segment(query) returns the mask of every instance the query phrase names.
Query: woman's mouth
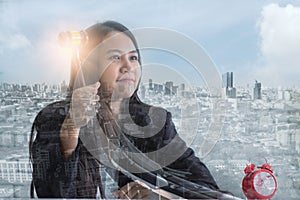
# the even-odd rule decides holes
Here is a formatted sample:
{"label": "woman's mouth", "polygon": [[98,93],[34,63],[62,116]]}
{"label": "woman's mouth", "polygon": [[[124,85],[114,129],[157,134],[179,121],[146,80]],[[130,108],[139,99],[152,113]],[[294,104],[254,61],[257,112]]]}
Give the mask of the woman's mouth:
{"label": "woman's mouth", "polygon": [[121,79],[116,82],[130,83],[135,83],[135,80],[130,78],[123,78],[125,79]]}

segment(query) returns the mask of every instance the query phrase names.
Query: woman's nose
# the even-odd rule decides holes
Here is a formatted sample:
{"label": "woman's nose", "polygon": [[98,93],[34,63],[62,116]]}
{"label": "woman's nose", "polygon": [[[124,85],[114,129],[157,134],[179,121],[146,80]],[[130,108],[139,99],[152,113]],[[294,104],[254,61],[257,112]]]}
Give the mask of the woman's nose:
{"label": "woman's nose", "polygon": [[134,63],[132,62],[128,56],[124,55],[125,56],[121,58],[122,63],[121,70],[122,73],[128,72],[133,70],[134,68]]}

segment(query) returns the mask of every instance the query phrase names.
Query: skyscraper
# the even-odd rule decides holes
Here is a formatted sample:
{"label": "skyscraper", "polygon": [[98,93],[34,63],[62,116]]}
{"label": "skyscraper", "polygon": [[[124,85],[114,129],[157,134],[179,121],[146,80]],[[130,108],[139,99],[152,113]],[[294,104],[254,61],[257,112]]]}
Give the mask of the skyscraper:
{"label": "skyscraper", "polygon": [[255,81],[255,86],[253,90],[253,98],[256,99],[261,99],[261,84],[259,81],[258,83],[256,79]]}
{"label": "skyscraper", "polygon": [[173,83],[172,81],[169,81],[165,83],[165,93],[163,94],[168,95],[172,95]]}
{"label": "skyscraper", "polygon": [[233,87],[233,72],[227,72],[222,75],[222,84],[225,91],[226,97],[231,98],[236,98],[236,89],[237,88]]}
{"label": "skyscraper", "polygon": [[140,90],[141,98],[143,98],[144,100],[146,92],[146,88],[145,85],[141,85]]}
{"label": "skyscraper", "polygon": [[233,72],[227,72],[223,74],[222,77],[223,84],[223,88],[233,88]]}
{"label": "skyscraper", "polygon": [[179,89],[179,93],[181,97],[184,97],[185,89],[185,85],[183,82],[181,85],[180,83]]}
{"label": "skyscraper", "polygon": [[153,90],[153,84],[152,79],[149,79],[149,90]]}

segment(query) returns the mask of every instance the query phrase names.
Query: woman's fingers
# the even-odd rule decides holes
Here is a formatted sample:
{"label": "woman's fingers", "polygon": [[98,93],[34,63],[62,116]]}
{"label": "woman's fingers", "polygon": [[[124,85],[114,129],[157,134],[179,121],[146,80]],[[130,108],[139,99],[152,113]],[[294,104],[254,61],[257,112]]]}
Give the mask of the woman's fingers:
{"label": "woman's fingers", "polygon": [[74,90],[73,95],[75,94],[77,98],[78,97],[89,97],[89,96],[97,94],[98,90],[98,89],[100,86],[100,82],[96,82],[95,84],[90,85],[76,89]]}
{"label": "woman's fingers", "polygon": [[97,95],[98,89],[100,86],[100,82],[96,82],[95,84],[90,85],[74,90],[73,95],[72,93],[71,115],[74,120],[75,124],[77,127],[81,127],[87,124],[91,118],[93,118],[96,114],[96,105],[98,101],[99,103],[100,97]]}
{"label": "woman's fingers", "polygon": [[134,196],[131,198],[136,199],[141,199],[147,197],[148,197],[149,193],[149,190],[146,188],[140,188],[142,189],[138,189],[132,192],[134,193],[132,195]]}
{"label": "woman's fingers", "polygon": [[120,198],[123,199],[140,199],[148,197],[149,193],[149,189],[144,187],[136,182],[131,182],[129,183],[121,188],[121,189],[115,192],[115,195]]}

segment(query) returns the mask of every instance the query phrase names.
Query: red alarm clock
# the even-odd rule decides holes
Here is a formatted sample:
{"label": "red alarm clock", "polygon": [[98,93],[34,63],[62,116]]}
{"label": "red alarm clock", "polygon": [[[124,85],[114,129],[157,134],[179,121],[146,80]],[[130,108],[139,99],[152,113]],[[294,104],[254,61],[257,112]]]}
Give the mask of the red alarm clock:
{"label": "red alarm clock", "polygon": [[248,164],[244,170],[245,174],[246,174],[243,180],[242,184],[242,188],[244,193],[248,199],[268,199],[272,198],[275,194],[278,188],[276,177],[273,175],[273,171],[271,165],[267,162],[260,167],[259,167],[255,170],[256,165],[252,164]]}

